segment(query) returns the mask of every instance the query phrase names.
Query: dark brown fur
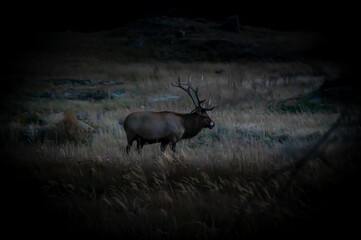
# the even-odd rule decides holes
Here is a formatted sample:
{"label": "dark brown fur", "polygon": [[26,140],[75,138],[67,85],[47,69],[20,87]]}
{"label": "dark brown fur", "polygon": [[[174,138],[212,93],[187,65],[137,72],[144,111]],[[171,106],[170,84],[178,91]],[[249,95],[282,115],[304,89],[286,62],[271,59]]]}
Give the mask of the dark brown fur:
{"label": "dark brown fur", "polygon": [[214,122],[209,117],[205,110],[199,109],[188,114],[182,114],[168,111],[160,112],[151,112],[147,111],[141,112],[134,112],[127,116],[124,123],[124,127],[127,137],[128,144],[126,148],[126,152],[129,153],[131,147],[134,140],[137,140],[137,146],[139,153],[145,144],[161,143],[161,150],[164,151],[170,142],[173,151],[175,151],[176,143],[181,140],[187,138],[191,138],[195,136],[204,128],[214,128]]}

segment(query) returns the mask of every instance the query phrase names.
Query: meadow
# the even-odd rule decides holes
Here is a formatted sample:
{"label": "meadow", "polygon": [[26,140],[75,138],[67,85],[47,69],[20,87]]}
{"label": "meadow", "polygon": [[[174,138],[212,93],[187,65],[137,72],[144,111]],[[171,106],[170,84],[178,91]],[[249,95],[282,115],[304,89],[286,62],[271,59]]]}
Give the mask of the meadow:
{"label": "meadow", "polygon": [[[74,52],[74,58],[64,55],[54,60],[56,64],[47,64],[38,58],[39,68],[23,70],[27,73],[26,81],[20,78],[14,83],[16,95],[10,93],[2,103],[3,113],[1,117],[1,163],[5,172],[2,176],[5,228],[14,236],[21,234],[20,228],[30,235],[42,237],[137,238],[166,239],[225,239],[269,237],[298,237],[343,235],[350,236],[356,231],[356,222],[352,220],[359,210],[357,190],[360,139],[359,108],[314,94],[324,82],[325,78],[338,75],[342,70],[340,66],[327,61],[313,62],[292,61],[284,62],[196,62],[192,63],[151,61],[124,63],[85,60],[80,62]],[[208,114],[215,123],[213,130],[205,129],[193,139],[178,142],[176,154],[169,149],[162,153],[159,144],[146,145],[140,154],[134,150],[127,156],[125,152],[126,137],[122,124],[128,114],[135,111],[171,111],[186,113],[193,109],[192,102],[182,91],[171,86],[179,76],[185,81],[192,73],[192,83],[199,88],[200,96],[217,107]],[[44,119],[56,118],[57,113],[64,117],[52,124],[44,126]],[[67,64],[60,64],[63,58],[70,59]],[[40,136],[39,131],[46,128],[46,133]],[[80,125],[86,124],[88,132]]]}

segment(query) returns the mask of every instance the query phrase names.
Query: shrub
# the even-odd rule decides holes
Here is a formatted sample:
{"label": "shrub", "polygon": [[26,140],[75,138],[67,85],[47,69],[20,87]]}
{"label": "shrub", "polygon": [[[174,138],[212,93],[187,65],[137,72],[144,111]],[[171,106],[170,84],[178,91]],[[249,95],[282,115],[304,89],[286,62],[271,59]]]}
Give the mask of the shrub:
{"label": "shrub", "polygon": [[56,143],[64,143],[68,141],[75,143],[75,144],[80,143],[85,143],[89,139],[90,135],[88,132],[81,128],[76,117],[74,112],[70,110],[69,110],[64,113],[64,117],[63,120],[57,123],[52,127],[46,130],[44,134],[44,138],[47,140],[53,141]]}

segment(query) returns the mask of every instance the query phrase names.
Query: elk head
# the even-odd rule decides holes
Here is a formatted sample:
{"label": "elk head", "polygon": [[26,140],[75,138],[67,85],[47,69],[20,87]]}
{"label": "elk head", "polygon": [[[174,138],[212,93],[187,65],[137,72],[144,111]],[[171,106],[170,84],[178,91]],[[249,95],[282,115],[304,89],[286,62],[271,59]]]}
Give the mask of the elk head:
{"label": "elk head", "polygon": [[[195,107],[191,112],[191,114],[196,115],[197,115],[199,123],[203,126],[201,127],[207,127],[211,129],[213,128],[215,124],[214,123],[210,118],[207,113],[207,111],[212,111],[215,107],[216,106],[209,107],[205,107],[201,105],[205,102],[205,99],[201,100],[200,101],[198,90],[199,92],[199,88],[194,88],[191,83],[191,75],[190,73],[188,80],[188,82],[186,83],[180,81],[180,75],[178,78],[178,83],[176,84],[171,84],[172,86],[177,87],[183,90],[188,94],[192,101]],[[203,76],[202,74],[201,81],[203,80]],[[195,97],[195,99],[192,94],[192,93],[192,91]]]}

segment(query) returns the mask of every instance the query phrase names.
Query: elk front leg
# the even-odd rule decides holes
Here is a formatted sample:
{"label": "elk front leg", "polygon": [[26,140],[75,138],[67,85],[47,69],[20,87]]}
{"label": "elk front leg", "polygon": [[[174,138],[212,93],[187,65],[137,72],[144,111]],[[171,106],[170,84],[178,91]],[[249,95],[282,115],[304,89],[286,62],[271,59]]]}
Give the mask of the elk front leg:
{"label": "elk front leg", "polygon": [[174,135],[175,136],[171,136],[169,139],[169,140],[171,143],[171,148],[174,153],[176,152],[176,144],[181,138],[181,137]]}
{"label": "elk front leg", "polygon": [[161,144],[161,150],[163,153],[166,149],[169,143],[169,141],[162,141]]}
{"label": "elk front leg", "polygon": [[176,143],[178,142],[172,142],[171,144],[171,148],[174,153],[176,152]]}

